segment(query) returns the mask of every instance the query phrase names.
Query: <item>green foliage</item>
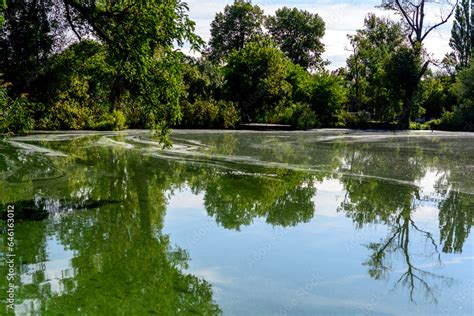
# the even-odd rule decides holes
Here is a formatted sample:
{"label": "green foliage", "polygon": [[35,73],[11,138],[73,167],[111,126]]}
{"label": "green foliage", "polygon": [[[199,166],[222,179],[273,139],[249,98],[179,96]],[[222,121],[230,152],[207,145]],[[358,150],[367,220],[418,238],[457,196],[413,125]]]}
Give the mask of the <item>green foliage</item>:
{"label": "green foliage", "polygon": [[458,100],[455,91],[455,79],[451,76],[440,73],[438,74],[426,76],[420,83],[420,88],[419,107],[425,110],[424,118],[440,118],[443,112],[452,110],[453,106],[457,104]]}
{"label": "green foliage", "polygon": [[275,16],[271,16],[267,18],[266,25],[272,38],[286,55],[295,63],[306,69],[310,68],[315,69],[321,69],[324,65],[321,55],[324,51],[324,45],[321,41],[325,33],[325,24],[321,17],[304,10],[292,9],[285,7],[276,11]]}
{"label": "green foliage", "polygon": [[387,78],[391,81],[394,86],[395,93],[398,93],[402,98],[406,98],[412,95],[416,89],[417,84],[420,71],[419,66],[420,68],[419,55],[413,49],[406,47],[401,47],[392,55],[386,66]]}
{"label": "green foliage", "polygon": [[234,51],[228,59],[228,63],[225,67],[225,76],[226,82],[225,87],[227,96],[230,101],[237,102],[239,108],[242,114],[244,121],[253,121],[261,119],[266,113],[277,105],[291,96],[292,86],[287,80],[290,72],[291,62],[273,43],[266,39],[259,42],[250,42],[241,51]]}
{"label": "green foliage", "polygon": [[[392,60],[396,62],[407,62],[407,65],[399,65],[397,72],[408,80],[403,86],[403,105],[402,112],[398,117],[399,127],[403,129],[408,129],[412,113],[418,111],[414,106],[416,103],[416,99],[419,95],[419,85],[423,77],[428,70],[431,60],[427,58],[428,54],[424,50],[423,45],[428,35],[435,30],[448,22],[455,10],[458,1],[454,2],[431,1],[427,0],[415,1],[405,0],[407,1],[383,0],[382,7],[397,12],[402,18],[406,31],[406,37],[410,44],[412,52],[406,49],[402,49],[396,54],[399,56]],[[428,11],[437,9],[442,10],[448,9],[445,14],[441,14],[436,22],[430,25],[426,20],[428,17]],[[389,68],[393,71],[394,62]]]}
{"label": "green foliage", "polygon": [[355,112],[347,112],[345,111],[341,113],[340,117],[340,121],[342,121],[343,125],[348,128],[365,128],[370,125],[369,124],[371,120],[371,116],[369,112],[362,110],[363,111]]}
{"label": "green foliage", "polygon": [[6,20],[0,32],[0,72],[5,80],[13,84],[10,94],[15,96],[19,96],[23,93],[29,92],[30,84],[37,76],[42,67],[46,62],[51,53],[53,48],[52,23],[48,16],[53,7],[52,0],[44,1],[9,1],[5,13]]}
{"label": "green foliage", "polygon": [[294,129],[302,130],[320,127],[320,122],[312,109],[309,104],[305,103],[292,103],[290,104],[283,104],[278,106],[271,112],[267,114],[267,121],[271,123],[291,125]]}
{"label": "green foliage", "polygon": [[457,90],[460,101],[459,105],[455,107],[453,112],[445,112],[441,120],[441,127],[445,129],[454,130],[461,130],[474,131],[474,61],[471,61],[471,67],[459,73],[458,77]]}
{"label": "green foliage", "polygon": [[312,80],[309,89],[309,103],[322,125],[331,127],[332,126],[336,126],[339,121],[345,105],[347,101],[347,90],[343,78],[337,75],[331,74],[327,72],[323,72],[312,76]]}
{"label": "green foliage", "polygon": [[243,48],[246,43],[263,34],[262,28],[264,19],[263,10],[258,6],[244,0],[235,0],[233,4],[226,6],[223,13],[217,13],[211,25],[211,38],[209,44],[209,48],[207,52],[212,60],[219,62],[227,58],[233,50],[239,50]]}
{"label": "green foliage", "polygon": [[220,99],[222,96],[222,91],[225,79],[222,67],[220,67],[204,58],[196,59],[188,58],[184,63],[184,80],[186,93],[184,98],[190,102],[194,102],[198,99]]}
{"label": "green foliage", "polygon": [[90,124],[90,128],[96,130],[122,130],[127,128],[127,120],[124,114],[121,110],[113,110],[113,112],[104,114],[96,120],[92,121]]}
{"label": "green foliage", "polygon": [[0,27],[4,25],[3,24],[5,20],[4,15],[4,11],[6,8],[6,0],[0,0]]}
{"label": "green foliage", "polygon": [[[421,28],[424,16],[409,26],[369,14],[363,28],[350,37],[353,53],[347,61],[348,69],[331,74],[323,70],[324,63],[320,57],[325,48],[321,41],[325,31],[324,21],[317,15],[298,9],[282,8],[266,20],[267,35],[263,28],[264,17],[262,9],[249,1],[237,0],[216,16],[212,24],[209,47],[199,59],[187,57],[177,49],[187,41],[193,49],[199,49],[203,42],[194,32],[195,24],[188,18],[188,6],[179,0],[122,2],[86,1],[80,0],[10,1],[0,0],[0,9],[5,18],[0,37],[0,73],[13,85],[8,91],[2,86],[2,108],[9,118],[3,118],[2,130],[7,132],[33,128],[44,129],[97,129],[150,128],[159,130],[162,143],[169,145],[168,131],[170,127],[211,128],[234,128],[238,122],[284,123],[300,129],[324,126],[389,126],[397,121],[403,128],[425,128],[429,126],[452,129],[472,129],[472,76],[469,70],[460,72],[455,85],[454,75],[431,75],[422,45],[425,36],[433,30]],[[451,45],[456,49],[464,45],[458,59],[465,59],[472,26],[473,15],[467,1],[462,1],[457,10]],[[394,1],[386,1],[387,7],[399,11],[422,12],[405,0],[400,8]],[[441,120],[425,124],[409,124],[412,117]],[[67,47],[73,33],[80,42]]]}
{"label": "green foliage", "polygon": [[358,30],[356,34],[349,37],[352,47],[353,53],[347,61],[349,71],[347,79],[352,82],[349,92],[349,108],[351,112],[368,111],[376,120],[385,121],[391,121],[395,118],[395,114],[400,111],[400,99],[396,98],[394,94],[399,87],[392,86],[392,81],[388,80],[387,75],[387,67],[393,54],[401,47],[405,46],[405,34],[401,25],[390,20],[376,17],[373,13],[366,17],[364,24],[364,29]]}
{"label": "green foliage", "polygon": [[286,80],[291,84],[292,88],[292,100],[295,102],[308,102],[310,93],[310,88],[312,80],[312,76],[309,72],[298,65],[290,64],[289,67],[289,72]]}
{"label": "green foliage", "polygon": [[457,69],[462,69],[468,67],[470,59],[472,46],[471,45],[472,41],[471,36],[472,31],[471,16],[471,10],[470,6],[471,4],[471,0],[461,0],[457,5],[455,14],[455,18],[452,29],[451,33],[450,46],[454,51],[456,57],[457,65]]}
{"label": "green foliage", "polygon": [[458,92],[463,104],[470,106],[474,106],[474,59],[471,63],[471,67],[459,73],[458,78],[458,87],[457,85]]}
{"label": "green foliage", "polygon": [[187,128],[234,128],[240,119],[238,111],[233,103],[223,101],[205,100],[198,100],[193,103],[184,100],[181,104],[183,118],[179,126]]}
{"label": "green foliage", "polygon": [[396,50],[389,60],[386,66],[387,78],[393,87],[391,95],[397,99],[402,101],[403,106],[399,118],[400,126],[404,129],[409,128],[410,119],[413,114],[418,112],[417,104],[415,104],[415,95],[418,90],[421,74],[421,57],[418,51],[408,47],[402,47]]}
{"label": "green foliage", "polygon": [[433,127],[440,123],[439,122],[435,120],[436,121],[431,121],[423,123],[415,122],[410,122],[410,126],[409,129],[412,130],[429,130]]}
{"label": "green foliage", "polygon": [[115,69],[109,63],[107,53],[103,45],[93,41],[83,41],[72,45],[60,54],[54,56],[43,73],[36,82],[34,94],[41,103],[50,105],[44,108],[39,108],[35,115],[39,123],[37,128],[46,129],[77,129],[94,128],[112,112],[112,101]]}
{"label": "green foliage", "polygon": [[125,86],[128,90],[135,92],[137,100],[148,118],[150,124],[160,132],[161,140],[165,146],[170,145],[168,135],[169,126],[176,123],[180,116],[179,101],[184,92],[184,87],[181,68],[182,54],[176,51],[175,45],[182,46],[185,41],[189,41],[192,48],[197,49],[202,42],[194,33],[195,24],[189,18],[187,14],[188,6],[179,0],[123,2],[84,1],[64,0],[66,4],[71,6],[83,22],[90,26],[97,37],[104,42],[111,56],[117,71],[117,76],[122,79]]}
{"label": "green foliage", "polygon": [[470,18],[471,24],[471,60],[474,58],[474,1],[471,0],[471,6],[470,10],[471,14]]}
{"label": "green foliage", "polygon": [[23,96],[13,99],[8,96],[8,92],[7,85],[0,81],[0,133],[4,133],[8,134],[15,133],[21,133],[32,129],[34,123],[30,113],[31,104],[27,100],[26,96]]}

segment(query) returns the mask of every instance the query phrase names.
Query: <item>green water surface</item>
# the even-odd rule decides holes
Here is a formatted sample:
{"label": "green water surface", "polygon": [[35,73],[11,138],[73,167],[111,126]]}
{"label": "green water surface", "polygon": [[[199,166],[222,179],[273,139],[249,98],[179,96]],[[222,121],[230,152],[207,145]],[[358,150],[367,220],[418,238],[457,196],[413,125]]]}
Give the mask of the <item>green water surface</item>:
{"label": "green water surface", "polygon": [[[471,234],[474,208],[474,135],[466,133],[420,132],[360,132],[341,130],[321,130],[308,132],[174,131],[174,147],[164,151],[150,131],[41,133],[12,138],[0,144],[0,169],[1,245],[0,314],[7,313],[8,256],[14,254],[15,283],[15,314],[20,315],[420,315],[474,315],[474,240]],[[14,249],[8,249],[7,205],[15,206]]]}

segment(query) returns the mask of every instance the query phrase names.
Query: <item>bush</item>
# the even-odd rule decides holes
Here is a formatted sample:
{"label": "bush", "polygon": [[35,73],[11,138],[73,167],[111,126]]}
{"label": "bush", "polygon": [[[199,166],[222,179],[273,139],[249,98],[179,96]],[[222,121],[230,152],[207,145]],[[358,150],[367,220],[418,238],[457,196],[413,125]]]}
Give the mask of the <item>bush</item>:
{"label": "bush", "polygon": [[455,106],[452,112],[444,112],[441,118],[439,126],[440,129],[449,130],[455,130],[474,131],[474,60],[473,60],[470,67],[460,72],[458,75],[456,86],[456,90],[459,100],[459,105]]}
{"label": "bush", "polygon": [[423,123],[417,122],[410,122],[409,130],[428,130],[432,128],[430,127],[437,125],[433,122],[432,121]]}
{"label": "bush", "polygon": [[344,80],[339,76],[323,72],[324,73],[314,75],[312,79],[309,102],[319,121],[325,126],[331,127],[336,126],[343,111],[344,106],[347,100],[347,93]]}
{"label": "bush", "polygon": [[8,92],[7,85],[0,82],[0,132],[9,134],[14,133],[21,133],[34,128],[34,122],[30,113],[31,104],[27,100],[26,96],[22,96],[16,99],[13,99],[8,96]]}
{"label": "bush", "polygon": [[198,100],[193,103],[185,100],[181,102],[182,121],[177,127],[188,128],[234,128],[240,119],[239,114],[234,104],[230,102],[209,100]]}
{"label": "bush", "polygon": [[228,100],[236,102],[245,121],[261,121],[267,112],[271,111],[281,102],[283,102],[291,97],[292,90],[292,86],[287,80],[289,76],[292,64],[282,51],[275,46],[269,39],[263,39],[259,42],[253,42],[247,43],[243,49],[234,52],[229,56],[227,65],[224,67],[225,77],[225,89]]}
{"label": "bush", "polygon": [[283,104],[278,106],[271,112],[267,114],[265,121],[276,124],[284,124],[291,125],[293,128],[302,130],[307,129],[316,128],[320,126],[320,123],[317,118],[316,115],[311,108],[309,104],[303,103],[293,103],[289,104]]}
{"label": "bush", "polygon": [[452,131],[457,131],[461,130],[466,131],[474,131],[474,112],[471,107],[465,105],[461,105],[454,108],[454,112],[444,112],[441,118],[434,126],[438,129]]}
{"label": "bush", "polygon": [[115,126],[114,115],[111,111],[115,88],[114,83],[114,69],[107,61],[107,55],[104,47],[95,41],[83,41],[72,45],[60,53],[52,57],[44,72],[39,78],[35,85],[34,96],[43,103],[49,106],[45,108],[38,108],[35,112],[39,129],[54,129],[77,130],[99,126],[101,129],[108,125],[103,121],[110,121],[111,126]]}
{"label": "bush", "polygon": [[96,130],[122,130],[127,128],[126,123],[126,118],[124,114],[121,110],[115,110],[111,113],[107,113],[98,119],[98,122],[96,123],[93,122],[90,126],[91,129]]}
{"label": "bush", "polygon": [[235,128],[236,126],[240,121],[240,115],[235,104],[231,102],[219,101],[218,103],[219,111],[216,128],[217,127],[224,128]]}

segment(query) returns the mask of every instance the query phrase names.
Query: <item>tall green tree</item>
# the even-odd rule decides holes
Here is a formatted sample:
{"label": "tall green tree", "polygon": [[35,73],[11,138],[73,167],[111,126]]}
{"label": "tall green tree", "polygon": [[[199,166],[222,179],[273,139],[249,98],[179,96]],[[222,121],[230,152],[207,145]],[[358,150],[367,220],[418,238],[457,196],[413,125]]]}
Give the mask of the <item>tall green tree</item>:
{"label": "tall green tree", "polygon": [[[420,56],[415,50],[405,46],[397,49],[390,57],[385,66],[386,75],[385,79],[389,81],[392,89],[390,95],[396,100],[400,100],[405,107],[403,108],[399,117],[403,119],[404,114],[411,116],[416,112],[418,103],[415,103],[414,96],[418,89],[420,69],[421,65]],[[410,113],[406,114],[407,107],[410,109]]]}
{"label": "tall green tree", "polygon": [[324,51],[324,45],[321,40],[325,33],[325,24],[323,20],[319,15],[295,8],[292,9],[285,7],[276,11],[275,16],[270,16],[266,21],[266,25],[272,38],[291,60],[305,69],[310,68],[322,68],[323,64],[321,55]]}
{"label": "tall green tree", "polygon": [[243,49],[233,52],[228,59],[228,63],[225,67],[225,73],[227,98],[231,101],[237,102],[242,114],[244,121],[252,121],[259,120],[269,110],[285,100],[291,95],[292,87],[288,80],[291,62],[280,49],[279,49],[270,40],[266,39],[259,42],[250,42]]}
{"label": "tall green tree", "polygon": [[456,57],[457,63],[457,68],[461,69],[469,66],[472,44],[471,33],[472,33],[471,14],[470,10],[471,2],[470,0],[462,0],[458,3],[455,14],[455,18],[452,29],[451,33],[450,46],[454,51]]}
{"label": "tall green tree", "polygon": [[336,126],[336,124],[347,100],[347,92],[345,82],[341,76],[330,73],[324,70],[323,72],[313,75],[309,88],[309,102],[310,106],[316,115],[319,121],[325,126],[332,127]]}
{"label": "tall green tree", "polygon": [[13,86],[10,92],[15,95],[27,92],[32,82],[37,76],[42,66],[46,63],[52,52],[53,46],[53,39],[51,34],[52,26],[49,17],[49,13],[53,7],[52,1],[48,0],[38,1],[32,0],[20,1],[9,1],[5,13],[5,23],[1,29],[0,40],[0,73],[3,73],[4,78],[7,82],[11,82]]}
{"label": "tall green tree", "polygon": [[353,50],[353,54],[348,58],[347,63],[349,69],[348,78],[352,83],[349,92],[350,110],[355,111],[367,111],[377,120],[389,121],[394,120],[396,114],[398,114],[399,100],[394,98],[392,81],[387,80],[387,75],[386,68],[393,54],[401,47],[407,47],[406,35],[402,25],[389,19],[376,17],[374,14],[369,14],[365,19],[364,24],[364,28],[349,36]]}
{"label": "tall green tree", "polygon": [[474,59],[471,63],[471,68],[467,69],[460,73],[458,78],[459,90],[460,95],[463,99],[465,103],[471,106],[474,111]]}
{"label": "tall green tree", "polygon": [[224,12],[217,13],[211,25],[211,38],[209,42],[209,47],[207,52],[212,60],[220,62],[234,50],[241,50],[247,42],[263,34],[264,11],[259,6],[253,5],[250,1],[240,0],[235,0],[233,4],[225,7]]}
{"label": "tall green tree", "polygon": [[192,48],[197,49],[201,43],[200,38],[194,34],[195,24],[189,18],[187,14],[188,9],[187,4],[178,0],[147,1],[125,2],[119,1],[115,2],[71,0],[63,0],[66,5],[86,24],[91,28],[95,36],[105,44],[114,59],[118,74],[123,79],[123,83],[127,89],[134,92],[138,100],[142,105],[142,109],[147,115],[149,124],[160,132],[161,140],[169,145],[168,132],[170,126],[178,121],[180,117],[179,100],[184,92],[184,88],[181,64],[182,54],[175,49],[175,45],[182,46],[185,41],[189,41]]}
{"label": "tall green tree", "polygon": [[[419,67],[416,67],[419,71],[416,76],[415,89],[411,89],[413,95],[405,97],[405,101],[403,105],[403,111],[399,118],[399,124],[401,128],[408,129],[415,100],[419,85],[423,76],[427,72],[430,62],[430,58],[423,58],[423,45],[429,34],[439,27],[447,23],[453,14],[456,8],[457,1],[451,0],[440,2],[434,2],[431,6],[426,6],[431,0],[382,0],[382,7],[386,9],[394,11],[399,15],[409,31],[407,37],[415,54],[420,57],[415,58],[423,64]],[[428,20],[430,9],[436,10],[435,5],[439,6],[439,10],[441,14],[435,22],[430,24]],[[411,69],[416,69],[410,66]]]}

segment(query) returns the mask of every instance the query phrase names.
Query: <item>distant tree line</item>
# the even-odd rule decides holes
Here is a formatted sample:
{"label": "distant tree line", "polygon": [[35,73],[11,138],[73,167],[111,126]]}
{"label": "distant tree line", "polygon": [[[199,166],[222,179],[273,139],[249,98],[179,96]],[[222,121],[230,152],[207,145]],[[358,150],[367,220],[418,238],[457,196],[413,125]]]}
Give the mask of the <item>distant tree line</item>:
{"label": "distant tree line", "polygon": [[[160,131],[164,142],[168,143],[167,132],[171,127],[194,128],[233,128],[242,122],[275,123],[288,124],[298,129],[322,127],[345,127],[358,128],[375,127],[474,130],[473,2],[468,0],[429,5],[427,0],[383,0],[381,6],[400,14],[399,22],[368,14],[362,29],[349,36],[351,53],[346,67],[330,72],[325,69],[329,62],[323,59],[325,24],[320,15],[293,8],[280,8],[271,16],[249,1],[237,0],[216,15],[211,25],[211,40],[206,44],[195,33],[195,23],[188,18],[188,6],[179,0],[139,1],[26,0],[22,1],[1,0],[0,62],[1,83],[0,90],[0,131],[6,133],[34,129],[95,129],[152,128]],[[448,21],[453,15],[454,19],[450,44],[453,51],[441,61],[433,60],[423,44],[431,32]],[[431,26],[425,17],[438,4],[444,13]],[[201,52],[200,57],[188,57],[179,50],[187,41],[194,50]]]}

